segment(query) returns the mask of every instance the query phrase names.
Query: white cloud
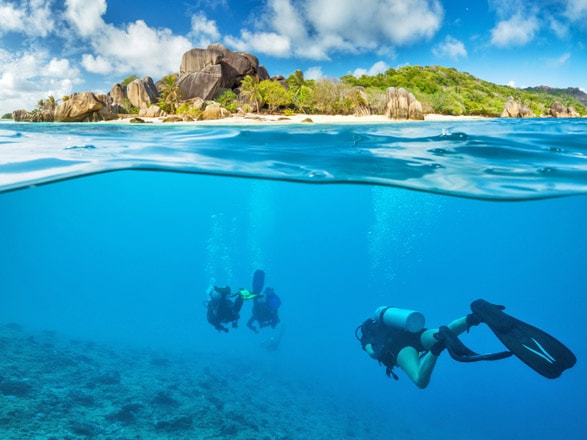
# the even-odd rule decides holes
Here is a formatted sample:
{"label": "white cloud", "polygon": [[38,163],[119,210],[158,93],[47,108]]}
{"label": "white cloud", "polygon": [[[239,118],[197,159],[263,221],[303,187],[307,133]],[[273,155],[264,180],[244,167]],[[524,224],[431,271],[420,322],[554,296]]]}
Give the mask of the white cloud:
{"label": "white cloud", "polygon": [[80,73],[79,69],[72,67],[69,60],[62,58],[63,59],[52,58],[47,65],[45,69],[45,74],[47,77],[58,78],[74,77],[79,77]]}
{"label": "white cloud", "polygon": [[562,21],[556,19],[552,17],[550,17],[549,21],[549,25],[550,29],[557,37],[562,39],[563,38],[567,37],[569,33],[569,28],[568,24]]}
{"label": "white cloud", "polygon": [[[230,36],[225,39],[226,43],[242,50],[253,51],[278,56],[297,56],[310,59],[328,59],[333,52],[355,53],[378,49],[382,46],[407,45],[433,36],[440,27],[443,16],[443,10],[438,0],[374,0],[361,2],[352,0],[267,0],[266,13],[257,19],[257,29],[243,29],[238,37]],[[275,49],[273,42],[278,40],[279,48]],[[274,41],[267,41],[266,36],[274,37]]]}
{"label": "white cloud", "polygon": [[517,87],[516,86],[515,81],[511,80],[506,84],[509,86],[513,88]]}
{"label": "white cloud", "polygon": [[521,46],[525,45],[534,39],[535,35],[539,29],[540,23],[537,17],[532,15],[524,15],[518,13],[508,19],[500,22],[491,30],[491,43],[498,47]]}
{"label": "white cloud", "polygon": [[570,20],[574,22],[579,21],[585,20],[587,17],[587,0],[567,0],[564,15]]}
{"label": "white cloud", "polygon": [[504,19],[522,11],[527,5],[527,0],[488,0],[489,7],[495,11],[501,19]]}
{"label": "white cloud", "polygon": [[439,58],[448,58],[457,59],[461,57],[467,57],[467,52],[463,43],[451,36],[447,36],[444,41],[445,42],[440,43],[433,48],[432,51],[435,56]]}
{"label": "white cloud", "polygon": [[571,57],[571,54],[567,52],[556,58],[550,58],[546,60],[548,66],[552,68],[555,68],[567,65]]}
{"label": "white cloud", "polygon": [[324,78],[324,75],[321,68],[322,67],[316,66],[312,67],[311,67],[304,72],[304,78],[307,80],[318,80]]}
{"label": "white cloud", "polygon": [[91,54],[83,54],[81,64],[83,68],[92,73],[103,74],[108,74],[112,72],[112,63],[103,57],[99,56],[95,56]]}
{"label": "white cloud", "polygon": [[558,64],[562,65],[567,64],[571,57],[571,54],[569,53],[565,53],[558,58]]}
{"label": "white cloud", "polygon": [[288,38],[273,32],[266,32],[252,33],[243,29],[240,38],[226,37],[225,40],[226,44],[239,51],[246,51],[255,53],[259,52],[268,55],[278,57],[288,57],[291,53],[291,44]]}
{"label": "white cloud", "polygon": [[358,78],[364,75],[373,76],[378,75],[376,74],[382,73],[388,70],[389,68],[388,64],[383,61],[378,61],[372,65],[369,69],[359,68],[355,69],[352,75]]}
{"label": "white cloud", "polygon": [[196,47],[204,48],[213,43],[220,41],[221,35],[219,31],[215,20],[208,20],[205,14],[202,12],[191,17],[191,31],[190,35],[194,41]]}
{"label": "white cloud", "polygon": [[91,36],[104,26],[104,22],[102,16],[106,11],[107,7],[106,0],[65,0],[65,17],[76,29],[81,37],[86,37]]}
{"label": "white cloud", "polygon": [[[81,37],[87,38],[92,48],[92,52],[83,53],[81,64],[88,72],[103,74],[123,74],[134,73],[140,75],[150,75],[156,78],[178,70],[182,55],[194,46],[187,37],[174,35],[168,28],[158,29],[149,27],[144,21],[140,20],[118,27],[104,21],[102,17],[106,11],[106,0],[66,0],[65,4],[66,8],[65,16]],[[192,21],[192,32],[198,32],[199,36],[219,38],[219,33],[214,22],[206,20],[204,15],[195,15]]]}
{"label": "white cloud", "polygon": [[5,51],[0,51],[0,114],[23,108],[30,110],[34,108],[39,100],[51,95],[58,99],[71,93],[74,85],[82,83],[79,70],[71,66],[68,60],[55,58],[51,58],[47,51],[37,51],[25,53],[11,54]]}
{"label": "white cloud", "polygon": [[18,32],[23,33],[29,36],[44,37],[52,33],[55,28],[55,23],[53,19],[51,8],[53,2],[44,0],[26,0],[15,4],[11,2],[0,0],[0,34],[7,32]]}
{"label": "white cloud", "polygon": [[[192,44],[187,38],[173,35],[169,29],[152,29],[141,19],[122,28],[117,28],[109,24],[105,25],[91,42],[95,53],[91,54],[94,58],[94,66],[100,66],[103,74],[104,60],[111,63],[111,73],[135,73],[141,76],[146,74],[156,77],[164,75],[178,70],[182,55],[192,48]],[[90,65],[91,58],[85,56],[86,64]]]}
{"label": "white cloud", "polygon": [[273,9],[274,13],[270,21],[270,25],[276,30],[280,32],[288,38],[292,40],[300,40],[304,41],[308,38],[307,31],[302,14],[291,4],[290,0],[269,0],[269,4]]}

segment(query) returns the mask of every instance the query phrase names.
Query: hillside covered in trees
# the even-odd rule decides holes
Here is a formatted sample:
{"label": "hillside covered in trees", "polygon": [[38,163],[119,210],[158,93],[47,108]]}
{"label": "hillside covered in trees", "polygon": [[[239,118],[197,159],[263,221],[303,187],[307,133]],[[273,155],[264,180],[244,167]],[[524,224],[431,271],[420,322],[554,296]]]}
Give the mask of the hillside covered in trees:
{"label": "hillside covered in trees", "polygon": [[341,81],[351,86],[361,86],[369,90],[384,90],[388,87],[402,87],[412,93],[422,104],[424,113],[434,113],[450,115],[467,115],[500,116],[508,99],[512,96],[519,104],[529,106],[536,115],[544,115],[555,101],[567,106],[572,106],[581,115],[586,115],[587,94],[576,88],[558,89],[543,86],[534,88],[518,89],[513,87],[493,84],[452,68],[436,66],[406,66],[398,69],[389,68],[386,72],[373,76],[364,76],[357,78],[351,75],[342,76]]}

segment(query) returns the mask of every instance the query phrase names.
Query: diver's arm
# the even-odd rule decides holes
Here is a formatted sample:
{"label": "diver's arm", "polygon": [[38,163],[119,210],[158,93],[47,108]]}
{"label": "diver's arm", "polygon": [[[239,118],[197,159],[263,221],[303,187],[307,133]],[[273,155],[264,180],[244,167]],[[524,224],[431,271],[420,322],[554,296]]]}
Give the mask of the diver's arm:
{"label": "diver's arm", "polygon": [[377,354],[375,353],[371,344],[369,343],[365,345],[364,349],[369,355],[371,357],[374,359],[378,360]]}

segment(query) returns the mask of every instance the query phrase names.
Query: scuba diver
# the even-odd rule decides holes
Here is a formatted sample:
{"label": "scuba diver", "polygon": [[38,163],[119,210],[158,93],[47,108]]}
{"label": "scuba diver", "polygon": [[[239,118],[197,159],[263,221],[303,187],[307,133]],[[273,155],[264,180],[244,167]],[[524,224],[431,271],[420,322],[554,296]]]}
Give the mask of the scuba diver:
{"label": "scuba diver", "polygon": [[[356,328],[355,335],[360,342],[363,349],[373,358],[386,367],[386,375],[399,379],[392,369],[398,365],[421,390],[427,387],[439,355],[445,348],[453,359],[462,362],[470,362],[503,359],[514,355],[540,374],[550,379],[558,378],[565,369],[571,368],[576,362],[576,357],[566,346],[552,336],[537,328],[515,318],[504,312],[505,307],[492,304],[482,299],[471,302],[471,313],[437,329],[424,329],[425,318],[420,312],[392,307],[380,307],[376,310],[375,315]],[[485,354],[479,354],[471,350],[460,341],[457,336],[484,322],[506,347],[508,351]]]}
{"label": "scuba diver", "polygon": [[275,328],[280,321],[278,314],[278,310],[281,304],[281,300],[272,287],[266,287],[263,295],[258,296],[253,299],[254,303],[251,316],[246,325],[257,334],[260,331],[254,326],[254,322],[257,321],[260,328],[268,326]]}
{"label": "scuba diver", "polygon": [[[245,300],[256,298],[259,296],[264,284],[264,272],[261,270],[255,270],[253,277],[253,292],[246,289],[240,288],[236,294],[231,294],[231,289],[229,286],[223,287],[214,286],[212,290],[209,292],[210,300],[204,303],[207,308],[207,321],[219,331],[229,332],[228,328],[221,324],[232,323],[232,328],[237,328],[241,309]],[[235,297],[234,301],[230,298]]]}
{"label": "scuba diver", "polygon": [[232,296],[236,296],[234,302],[231,298],[231,290],[229,286],[223,287],[214,286],[213,290],[209,292],[210,300],[207,304],[207,321],[219,331],[229,332],[228,328],[222,325],[224,323],[232,323],[232,327],[234,328],[238,327],[238,320],[240,316],[239,312],[243,305],[244,299],[240,292]]}

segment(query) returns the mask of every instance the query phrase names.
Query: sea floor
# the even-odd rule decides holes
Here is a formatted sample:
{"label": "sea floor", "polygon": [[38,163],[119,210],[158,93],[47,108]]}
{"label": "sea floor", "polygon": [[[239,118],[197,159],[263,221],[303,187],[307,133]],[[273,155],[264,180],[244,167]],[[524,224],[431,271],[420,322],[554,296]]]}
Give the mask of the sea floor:
{"label": "sea floor", "polygon": [[[73,340],[50,331],[34,332],[15,324],[0,324],[0,431],[2,440],[43,439],[232,439],[240,440],[291,439],[374,439],[386,438],[405,439],[415,438],[408,432],[389,432],[377,422],[381,418],[357,401],[307,381],[263,367],[254,366],[249,359],[214,354],[194,353],[166,353],[145,349],[117,347],[85,340]],[[366,410],[372,417],[362,417]]]}

